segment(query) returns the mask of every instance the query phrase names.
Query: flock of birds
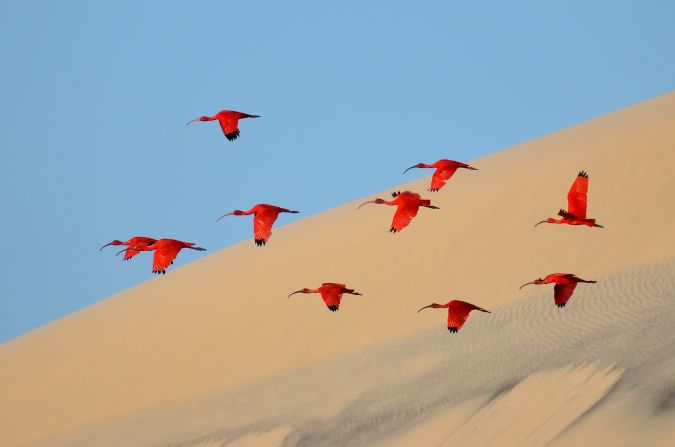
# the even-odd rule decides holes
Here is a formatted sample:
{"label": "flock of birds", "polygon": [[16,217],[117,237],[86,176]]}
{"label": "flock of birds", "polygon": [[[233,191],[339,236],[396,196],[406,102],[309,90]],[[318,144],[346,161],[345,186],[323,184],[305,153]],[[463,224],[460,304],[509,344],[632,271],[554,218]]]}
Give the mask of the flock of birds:
{"label": "flock of birds", "polygon": [[[116,254],[124,253],[124,260],[129,260],[143,251],[154,251],[152,273],[164,274],[182,249],[205,251],[206,249],[189,242],[166,238],[159,239],[137,236],[124,241],[115,240],[103,246],[100,250],[108,246],[127,246]],[[536,226],[543,223],[577,225],[604,228],[593,219],[587,217],[587,198],[589,179],[587,172],[580,171],[567,195],[568,209],[560,209],[558,213],[559,219],[549,218],[534,225]],[[391,233],[400,232],[409,225],[421,207],[439,209],[427,199],[422,199],[419,194],[408,191],[392,193],[393,199],[389,201],[379,198],[360,204],[358,209],[367,204],[383,204],[397,207],[390,228]],[[268,204],[257,204],[247,211],[235,210],[219,217],[217,221],[232,215],[237,216],[254,215],[253,222],[254,243],[258,246],[264,246],[272,235],[272,228],[280,213],[297,213],[300,212]],[[520,289],[528,285],[554,284],[554,302],[560,308],[564,307],[572,295],[578,283],[595,283],[596,281],[585,280],[568,273],[554,273],[525,284]],[[459,332],[472,310],[490,313],[485,309],[461,300],[452,300],[444,304],[433,303],[419,309],[417,313],[426,308],[448,308],[447,328],[449,332]],[[466,163],[443,159],[431,164],[419,163],[405,170],[404,173],[413,168],[430,168],[435,170],[432,176],[429,191],[436,192],[440,190],[458,169],[478,170]],[[288,295],[319,293],[328,309],[333,312],[338,311],[343,294],[362,295],[344,284],[332,283],[323,283],[318,289],[303,288]],[[223,110],[212,116],[201,116],[187,123],[188,125],[196,121],[218,121],[225,137],[230,141],[236,140],[240,134],[238,124],[240,119],[249,118],[256,118],[260,116],[229,110]]]}

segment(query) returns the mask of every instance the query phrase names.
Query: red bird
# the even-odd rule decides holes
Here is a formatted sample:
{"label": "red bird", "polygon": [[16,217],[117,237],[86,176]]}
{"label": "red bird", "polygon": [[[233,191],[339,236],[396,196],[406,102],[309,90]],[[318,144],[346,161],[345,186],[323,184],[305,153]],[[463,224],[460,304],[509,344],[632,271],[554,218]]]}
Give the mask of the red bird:
{"label": "red bird", "polygon": [[[153,244],[158,240],[146,237],[137,236],[131,238],[124,242],[118,240],[114,240],[111,242],[101,247],[100,251],[107,246],[111,245],[115,246],[119,245],[132,246],[147,246]],[[126,252],[124,258],[125,261],[130,259],[135,256],[140,252],[132,250]]]}
{"label": "red bird", "polygon": [[280,213],[299,213],[299,211],[294,211],[268,204],[257,204],[254,207],[247,211],[235,210],[221,216],[216,220],[219,221],[226,216],[235,215],[249,215],[254,214],[253,227],[255,243],[258,246],[264,246],[272,234],[272,227],[277,218]]}
{"label": "red bird", "polygon": [[408,191],[401,192],[396,192],[392,193],[393,201],[386,201],[380,198],[363,203],[356,209],[360,209],[363,205],[373,203],[377,204],[396,205],[397,209],[391,225],[390,232],[395,233],[400,231],[409,225],[411,221],[417,214],[420,206],[433,209],[439,209],[438,207],[432,206],[430,200],[422,199],[419,194]]}
{"label": "red bird", "polygon": [[289,297],[297,293],[302,293],[306,294],[313,293],[320,293],[323,300],[330,311],[335,312],[339,310],[342,295],[346,293],[349,294],[362,296],[362,294],[357,292],[353,289],[346,288],[345,284],[329,283],[323,283],[321,287],[314,289],[303,288],[288,295]]}
{"label": "red bird", "polygon": [[598,281],[590,280],[584,280],[575,276],[576,275],[565,273],[554,273],[548,275],[543,279],[540,278],[532,282],[527,283],[521,286],[519,290],[530,284],[544,284],[555,283],[554,290],[554,300],[556,305],[560,308],[564,307],[572,295],[577,284],[578,283],[595,283]]}
{"label": "red bird", "polygon": [[204,251],[207,249],[200,247],[194,245],[196,244],[189,242],[185,242],[173,239],[164,239],[157,240],[154,244],[145,246],[141,245],[131,246],[117,253],[118,254],[123,252],[134,251],[138,252],[143,251],[155,251],[153,259],[153,265],[152,272],[158,274],[165,274],[168,267],[173,264],[174,260],[182,249],[186,248],[199,251]]}
{"label": "red bird", "polygon": [[581,171],[575,180],[567,196],[568,202],[568,210],[560,209],[558,214],[562,219],[548,218],[536,224],[535,227],[542,223],[578,225],[585,225],[591,227],[605,228],[595,223],[595,219],[586,218],[587,208],[587,196],[589,179],[587,172]]}
{"label": "red bird", "polygon": [[435,168],[436,170],[432,176],[431,183],[429,191],[435,192],[440,190],[445,184],[454,174],[458,168],[473,170],[478,170],[476,168],[464,163],[456,161],[444,159],[441,159],[432,164],[419,163],[405,170],[404,173],[413,168]]}
{"label": "red bird", "polygon": [[448,308],[448,317],[447,330],[453,333],[457,333],[463,325],[468,317],[469,313],[473,310],[477,310],[483,312],[490,313],[489,311],[464,301],[458,300],[452,300],[445,304],[441,304],[433,303],[418,310],[418,313],[425,308]]}
{"label": "red bird", "polygon": [[240,133],[238,126],[238,120],[245,118],[257,118],[261,116],[257,115],[253,115],[236,111],[222,110],[212,117],[205,116],[201,116],[190,121],[185,125],[188,125],[196,121],[209,121],[218,120],[222,130],[225,136],[229,141],[233,141],[239,137]]}

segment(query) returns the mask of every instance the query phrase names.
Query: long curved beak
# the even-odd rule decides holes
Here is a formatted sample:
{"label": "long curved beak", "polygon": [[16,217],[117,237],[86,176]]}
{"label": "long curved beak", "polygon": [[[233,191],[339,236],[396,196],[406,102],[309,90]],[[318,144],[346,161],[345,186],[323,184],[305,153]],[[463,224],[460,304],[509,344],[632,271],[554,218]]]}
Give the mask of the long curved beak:
{"label": "long curved beak", "polygon": [[199,121],[199,118],[196,118],[192,120],[187,123],[186,126],[196,121]]}
{"label": "long curved beak", "polygon": [[299,291],[296,291],[288,295],[288,299],[289,298],[293,295],[298,293],[302,293],[302,290],[297,290]]}
{"label": "long curved beak", "polygon": [[101,247],[99,251],[102,251],[102,249],[108,246],[113,245],[112,243],[108,243]]}
{"label": "long curved beak", "polygon": [[233,212],[228,212],[230,213],[227,213],[221,216],[216,220],[217,222],[224,218],[225,217],[232,215],[233,215]]}
{"label": "long curved beak", "polygon": [[548,222],[546,221],[548,220],[544,220],[540,222],[538,222],[538,223],[534,225],[534,227],[538,226],[540,224]]}
{"label": "long curved beak", "polygon": [[373,200],[370,201],[368,201],[363,203],[357,207],[357,210],[361,208],[363,206],[367,204],[377,203]]}
{"label": "long curved beak", "polygon": [[529,282],[527,283],[522,285],[519,289],[520,290],[527,285],[535,284],[535,282]]}
{"label": "long curved beak", "polygon": [[463,168],[465,168],[466,169],[473,170],[477,170],[479,169],[471,166],[467,166]]}
{"label": "long curved beak", "polygon": [[418,314],[421,310],[432,307],[434,305],[428,305],[426,306],[425,306],[419,309],[417,312]]}
{"label": "long curved beak", "polygon": [[404,175],[408,170],[415,168],[417,168],[417,165],[414,165],[408,168],[404,171],[403,172]]}
{"label": "long curved beak", "polygon": [[428,207],[426,208],[435,209],[440,209],[439,207],[431,205],[425,207]]}
{"label": "long curved beak", "polygon": [[491,312],[485,309],[478,307],[474,310],[477,310],[482,312],[491,313]]}

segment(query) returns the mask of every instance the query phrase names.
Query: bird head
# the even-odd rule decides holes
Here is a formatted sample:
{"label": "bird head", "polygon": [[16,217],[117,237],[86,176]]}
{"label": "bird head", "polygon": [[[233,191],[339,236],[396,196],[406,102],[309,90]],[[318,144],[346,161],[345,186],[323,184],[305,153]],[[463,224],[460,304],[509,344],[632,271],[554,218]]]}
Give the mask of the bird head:
{"label": "bird head", "polygon": [[409,170],[415,168],[423,168],[427,167],[427,165],[423,163],[419,163],[417,164],[412,166],[406,169],[403,173],[404,174]]}
{"label": "bird head", "polygon": [[205,116],[201,116],[199,117],[194,119],[188,122],[186,125],[188,125],[196,121],[208,121],[209,119],[209,117]]}
{"label": "bird head", "polygon": [[535,284],[533,285],[545,284],[545,281],[541,278],[537,278],[539,279],[527,283],[522,285],[519,289],[520,290],[527,285]]}
{"label": "bird head", "polygon": [[221,216],[216,220],[219,221],[225,217],[229,216],[234,215],[238,216],[243,214],[243,211],[239,210],[234,210],[234,211],[227,213]]}
{"label": "bird head", "polygon": [[307,288],[303,288],[288,295],[288,297],[289,297],[295,294],[299,293],[308,294],[306,293],[310,293],[314,292],[312,290]]}
{"label": "bird head", "polygon": [[379,204],[384,204],[385,202],[384,200],[380,198],[376,198],[376,199],[362,203],[363,204],[359,205],[357,209],[359,209],[363,206],[367,204],[372,204],[370,203]]}
{"label": "bird head", "polygon": [[440,308],[447,307],[447,305],[444,305],[436,303],[432,303],[432,304],[425,306],[419,309],[417,312],[418,313],[422,310],[428,308]]}
{"label": "bird head", "polygon": [[115,246],[118,245],[124,245],[124,242],[118,240],[114,240],[107,244],[106,244],[100,248],[100,252],[104,248],[111,245]]}
{"label": "bird head", "polygon": [[537,224],[534,225],[535,227],[539,225],[539,224],[546,223],[556,223],[556,219],[552,218],[547,218],[547,219],[537,223]]}

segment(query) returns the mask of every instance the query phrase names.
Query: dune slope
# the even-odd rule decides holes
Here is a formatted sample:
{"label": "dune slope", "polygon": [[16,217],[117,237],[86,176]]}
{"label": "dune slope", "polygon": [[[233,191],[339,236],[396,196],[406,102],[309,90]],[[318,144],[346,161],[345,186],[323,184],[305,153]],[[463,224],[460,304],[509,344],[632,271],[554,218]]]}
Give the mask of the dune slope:
{"label": "dune slope", "polygon": [[[269,245],[261,250],[248,241],[204,258],[0,346],[0,439],[8,445],[222,445],[233,440],[290,445],[366,445],[424,431],[423,426],[464,404],[467,410],[448,416],[459,424],[454,432],[441,434],[460,446],[472,427],[509,414],[509,391],[525,397],[561,379],[580,383],[570,388],[593,398],[561,399],[550,414],[565,414],[564,423],[520,427],[514,442],[582,442],[593,431],[592,420],[615,421],[626,415],[595,417],[593,410],[630,397],[631,389],[646,381],[653,397],[665,391],[674,366],[670,329],[675,321],[672,262],[675,258],[675,181],[671,172],[674,164],[675,94],[670,94],[472,162],[480,171],[458,173],[440,193],[423,193],[442,209],[422,209],[409,228],[393,236],[388,231],[394,209],[375,205],[356,211],[356,201],[275,231]],[[589,212],[605,229],[532,224],[557,213],[578,170],[590,172]],[[533,287],[518,292],[518,285],[558,270],[601,281],[595,285],[581,285],[562,313],[552,305],[552,288]],[[446,334],[443,311],[414,312],[424,304],[462,298],[496,312],[472,316],[459,335]],[[289,292],[328,281],[344,282],[366,295],[345,297],[340,311],[332,315],[316,295],[286,296]],[[392,189],[422,191],[429,185],[427,177]],[[666,401],[659,417],[672,411]]]}

